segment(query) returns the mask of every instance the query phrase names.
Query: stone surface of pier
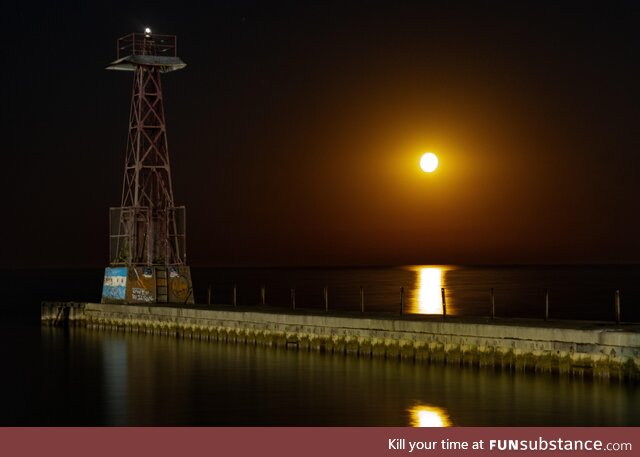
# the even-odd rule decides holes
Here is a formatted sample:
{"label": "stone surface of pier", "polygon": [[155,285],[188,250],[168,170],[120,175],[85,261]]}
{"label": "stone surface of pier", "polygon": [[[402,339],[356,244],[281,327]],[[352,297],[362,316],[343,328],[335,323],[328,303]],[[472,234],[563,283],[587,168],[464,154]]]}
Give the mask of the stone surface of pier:
{"label": "stone surface of pier", "polygon": [[408,315],[331,314],[318,312],[226,307],[211,308],[162,306],[144,306],[86,303],[42,303],[42,324],[55,325],[79,325],[97,329],[110,329],[234,343],[255,344],[360,356],[486,367],[633,381],[640,381],[640,324],[620,325],[590,322],[523,320],[495,320],[484,318],[474,318]]}

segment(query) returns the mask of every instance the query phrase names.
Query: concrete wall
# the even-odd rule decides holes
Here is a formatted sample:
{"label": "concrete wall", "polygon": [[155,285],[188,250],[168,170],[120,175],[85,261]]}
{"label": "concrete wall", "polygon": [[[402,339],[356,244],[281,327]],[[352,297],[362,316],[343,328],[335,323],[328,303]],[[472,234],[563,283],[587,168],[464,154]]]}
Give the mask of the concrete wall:
{"label": "concrete wall", "polygon": [[[69,322],[96,328],[117,328],[130,331],[241,343],[266,345],[353,355],[408,359],[418,362],[439,362],[463,365],[500,367],[504,369],[534,371],[640,381],[640,332],[565,322],[563,325],[531,322],[527,325],[513,321],[494,322],[446,321],[416,317],[391,318],[385,317],[349,317],[322,315],[274,313],[228,310],[214,310],[87,303],[70,305]],[[55,304],[42,304],[42,323],[54,323],[60,314]]]}
{"label": "concrete wall", "polygon": [[[120,304],[137,304],[141,305],[160,303],[188,304],[193,306],[194,300],[190,268],[186,266],[175,266],[161,267],[157,266],[145,267],[107,267],[105,271],[101,303]],[[165,286],[160,290],[158,286]]]}

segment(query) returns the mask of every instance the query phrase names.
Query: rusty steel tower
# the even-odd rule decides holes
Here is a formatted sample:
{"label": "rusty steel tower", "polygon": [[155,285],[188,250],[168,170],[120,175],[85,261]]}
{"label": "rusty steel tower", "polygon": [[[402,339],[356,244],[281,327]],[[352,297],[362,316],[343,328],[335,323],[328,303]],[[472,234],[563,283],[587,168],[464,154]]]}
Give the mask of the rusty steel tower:
{"label": "rusty steel tower", "polygon": [[147,28],[144,33],[133,33],[117,40],[117,59],[108,65],[107,70],[133,71],[133,87],[128,128],[121,205],[110,209],[110,265],[105,272],[102,301],[120,303],[193,303],[192,285],[189,268],[186,264],[186,215],[184,206],[175,206],[174,202],[161,81],[161,74],[183,69],[186,65],[177,55],[177,41],[175,36],[154,34]]}

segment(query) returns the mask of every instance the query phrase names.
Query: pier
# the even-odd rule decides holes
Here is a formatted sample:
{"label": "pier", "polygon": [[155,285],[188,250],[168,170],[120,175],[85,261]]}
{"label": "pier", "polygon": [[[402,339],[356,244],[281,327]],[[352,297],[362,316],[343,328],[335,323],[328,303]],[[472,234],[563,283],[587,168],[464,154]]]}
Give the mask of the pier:
{"label": "pier", "polygon": [[640,324],[622,324],[575,321],[547,321],[531,319],[498,319],[450,316],[404,315],[344,313],[336,314],[267,308],[209,307],[169,305],[137,305],[43,302],[41,308],[42,325],[76,325],[98,330],[107,329],[240,344],[263,345],[298,351],[319,351],[332,354],[407,360],[417,363],[443,363],[462,366],[481,367],[634,382],[640,381]]}

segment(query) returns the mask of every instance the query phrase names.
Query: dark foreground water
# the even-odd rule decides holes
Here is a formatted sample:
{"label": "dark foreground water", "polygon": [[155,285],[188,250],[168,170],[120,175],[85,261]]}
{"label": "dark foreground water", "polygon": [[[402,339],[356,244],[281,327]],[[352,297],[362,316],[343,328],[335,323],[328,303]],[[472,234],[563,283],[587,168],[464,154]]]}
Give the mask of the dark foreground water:
{"label": "dark foreground water", "polygon": [[2,344],[10,343],[15,351],[9,357],[9,366],[18,372],[3,372],[1,424],[6,425],[309,425],[399,426],[418,425],[496,425],[507,426],[530,425],[640,425],[640,390],[635,386],[481,370],[329,355],[288,350],[207,342],[105,331],[47,328],[38,329],[23,328],[3,339]]}
{"label": "dark foreground water", "polygon": [[[102,278],[99,270],[5,271],[1,283],[5,293],[3,316],[0,325],[0,353],[3,367],[0,376],[0,425],[430,425],[575,426],[640,425],[640,391],[639,386],[552,377],[348,357],[256,347],[82,329],[41,328],[39,324],[39,301],[46,299],[98,300]],[[556,298],[565,294],[565,302],[552,301],[556,315],[609,319],[611,295],[615,288],[621,289],[625,319],[634,321],[638,311],[635,299],[639,269],[635,267],[613,268],[473,268],[413,267],[400,269],[194,270],[197,299],[206,293],[208,282],[222,302],[234,282],[238,287],[239,304],[257,304],[260,283],[267,286],[267,301],[278,304],[279,293],[287,300],[291,286],[298,290],[298,304],[304,307],[321,307],[322,285],[329,285],[333,307],[358,308],[360,284],[365,288],[368,308],[394,310],[401,282],[406,289],[407,304],[413,312],[437,312],[439,288],[445,286],[453,312],[483,314],[487,308],[488,288],[495,287],[497,310],[507,317],[539,313],[541,292],[548,286]]]}

